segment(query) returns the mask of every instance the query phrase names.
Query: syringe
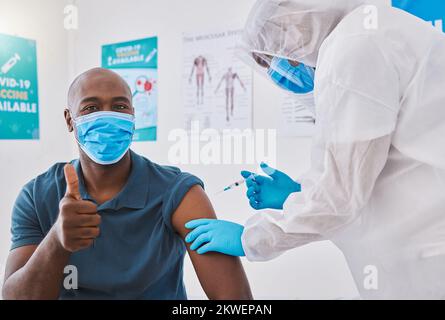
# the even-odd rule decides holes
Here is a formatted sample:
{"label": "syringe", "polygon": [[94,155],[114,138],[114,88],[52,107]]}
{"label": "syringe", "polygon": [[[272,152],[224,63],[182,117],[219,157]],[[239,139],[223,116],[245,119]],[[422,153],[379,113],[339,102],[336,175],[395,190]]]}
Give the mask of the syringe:
{"label": "syringe", "polygon": [[254,173],[247,178],[241,180],[233,183],[217,193],[218,194],[234,189],[246,183],[247,180],[250,179],[255,180],[255,178]]}

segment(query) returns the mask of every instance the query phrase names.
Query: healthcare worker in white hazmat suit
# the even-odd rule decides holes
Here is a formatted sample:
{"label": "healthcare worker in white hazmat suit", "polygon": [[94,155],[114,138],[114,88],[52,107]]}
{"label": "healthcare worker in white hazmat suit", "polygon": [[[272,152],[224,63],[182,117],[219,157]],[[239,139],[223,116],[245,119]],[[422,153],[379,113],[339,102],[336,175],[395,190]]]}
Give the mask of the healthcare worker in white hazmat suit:
{"label": "healthcare worker in white hazmat suit", "polygon": [[[373,6],[363,0],[259,0],[253,9],[246,25],[243,46],[246,53],[260,70],[279,86],[291,92],[317,116],[311,171],[296,182],[286,175],[263,164],[266,175],[248,179],[248,198],[253,209],[282,209],[264,210],[250,218],[244,227],[228,221],[195,220],[186,225],[191,231],[186,240],[201,254],[212,251],[238,256],[245,256],[252,261],[268,261],[291,249],[319,240],[332,240],[344,253],[362,298],[375,299],[445,299],[445,35],[430,24],[403,11],[387,6]],[[374,283],[366,283],[367,277],[374,272]],[[243,176],[249,177],[250,172],[242,172]]]}

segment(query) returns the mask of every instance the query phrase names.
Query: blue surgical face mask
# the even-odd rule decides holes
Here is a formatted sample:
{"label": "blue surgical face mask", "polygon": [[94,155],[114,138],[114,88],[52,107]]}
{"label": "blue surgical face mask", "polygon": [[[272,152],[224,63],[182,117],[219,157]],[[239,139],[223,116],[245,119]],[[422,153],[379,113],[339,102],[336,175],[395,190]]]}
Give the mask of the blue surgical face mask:
{"label": "blue surgical face mask", "polygon": [[309,67],[301,63],[297,66],[292,66],[287,59],[275,57],[272,60],[270,67],[268,71],[268,74],[275,84],[276,83],[281,88],[296,94],[305,94],[313,92],[314,88],[315,68]]}
{"label": "blue surgical face mask", "polygon": [[271,62],[268,74],[272,81],[281,88],[297,95],[301,104],[315,116],[314,82],[315,76],[315,68],[307,66],[301,63],[297,66],[292,66],[287,59],[274,57]]}
{"label": "blue surgical face mask", "polygon": [[130,147],[135,129],[135,120],[133,115],[116,112],[96,112],[79,117],[73,121],[77,132],[76,138],[80,147],[87,155],[91,160],[101,165],[109,165],[114,164],[121,160],[128,151]]}

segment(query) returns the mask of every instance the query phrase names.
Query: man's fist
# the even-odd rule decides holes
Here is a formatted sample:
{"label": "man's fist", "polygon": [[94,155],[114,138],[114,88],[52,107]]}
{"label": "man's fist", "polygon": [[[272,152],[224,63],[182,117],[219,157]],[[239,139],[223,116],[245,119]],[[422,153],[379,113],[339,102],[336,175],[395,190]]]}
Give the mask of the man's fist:
{"label": "man's fist", "polygon": [[66,193],[59,204],[59,215],[55,225],[57,237],[60,243],[64,249],[70,252],[75,252],[89,247],[93,244],[94,239],[98,237],[100,232],[99,227],[101,221],[101,217],[97,212],[97,207],[93,202],[87,201],[83,201],[80,194],[78,178],[75,169],[70,163],[64,166],[64,172],[67,185]]}

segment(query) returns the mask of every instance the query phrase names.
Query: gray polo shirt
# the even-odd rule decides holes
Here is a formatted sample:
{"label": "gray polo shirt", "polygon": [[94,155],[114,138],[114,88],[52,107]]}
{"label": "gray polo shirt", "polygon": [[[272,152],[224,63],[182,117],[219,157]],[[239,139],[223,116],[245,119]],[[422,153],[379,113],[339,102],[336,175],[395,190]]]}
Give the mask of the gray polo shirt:
{"label": "gray polo shirt", "polygon": [[[177,168],[158,165],[131,151],[132,169],[128,180],[122,191],[113,199],[99,206],[98,211],[102,218],[101,233],[92,247],[72,254],[69,264],[77,267],[79,284],[78,290],[68,290],[62,289],[60,299],[187,299],[183,281],[183,260],[186,250],[183,240],[176,234],[171,222],[171,216],[191,187],[198,185],[204,187],[203,182],[195,176],[182,172]],[[28,245],[38,245],[43,239],[56,221],[59,211],[59,202],[64,196],[66,189],[63,167],[65,163],[59,163],[51,167],[48,171],[29,182],[20,193],[13,208],[12,219],[12,249]],[[79,177],[80,191],[83,200],[92,200],[85,188],[79,160],[72,161]]]}

